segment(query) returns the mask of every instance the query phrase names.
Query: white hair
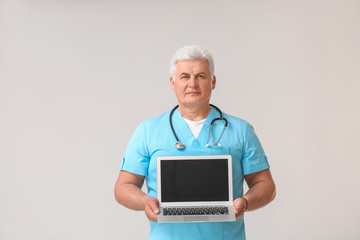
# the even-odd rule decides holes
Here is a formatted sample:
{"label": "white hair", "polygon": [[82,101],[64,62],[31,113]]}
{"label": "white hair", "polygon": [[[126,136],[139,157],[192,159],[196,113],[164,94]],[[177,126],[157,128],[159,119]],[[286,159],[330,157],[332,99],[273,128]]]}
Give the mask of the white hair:
{"label": "white hair", "polygon": [[210,67],[211,78],[213,78],[214,74],[214,61],[212,57],[211,53],[202,47],[197,45],[191,45],[189,46],[185,46],[177,50],[172,57],[170,63],[170,76],[174,77],[176,63],[179,61],[186,60],[191,60],[202,59],[207,61]]}

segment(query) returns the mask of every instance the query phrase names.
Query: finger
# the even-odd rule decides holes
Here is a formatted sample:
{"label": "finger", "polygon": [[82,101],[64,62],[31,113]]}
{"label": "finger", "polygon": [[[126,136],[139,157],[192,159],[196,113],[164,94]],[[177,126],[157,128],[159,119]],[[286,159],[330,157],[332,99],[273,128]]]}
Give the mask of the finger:
{"label": "finger", "polygon": [[147,217],[150,221],[157,222],[157,215],[155,214],[154,213],[150,208],[146,208],[145,211],[145,213]]}
{"label": "finger", "polygon": [[233,203],[233,210],[236,216],[239,212],[241,207],[241,201],[240,203],[239,199],[235,199]]}
{"label": "finger", "polygon": [[240,219],[243,215],[245,211],[243,210],[239,212],[236,216],[236,220]]}
{"label": "finger", "polygon": [[233,208],[237,221],[240,217],[241,218],[245,211],[245,206],[243,201],[241,200],[243,199],[238,198],[234,200],[233,204]]}

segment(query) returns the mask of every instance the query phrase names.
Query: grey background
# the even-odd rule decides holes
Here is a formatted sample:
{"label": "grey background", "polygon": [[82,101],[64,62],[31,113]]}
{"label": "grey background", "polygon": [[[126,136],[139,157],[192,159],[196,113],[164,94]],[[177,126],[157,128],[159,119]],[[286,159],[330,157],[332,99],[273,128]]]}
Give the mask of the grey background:
{"label": "grey background", "polygon": [[188,44],[201,44],[212,52],[215,60],[215,72],[218,80],[212,101],[225,112],[248,120],[254,127],[269,158],[278,193],[276,200],[265,208],[246,214],[247,239],[309,239],[359,239],[360,165],[360,82],[360,1],[175,1],[110,1],[0,0],[0,240],[27,239],[41,240],[56,239],[145,239],[149,236],[149,226],[144,213],[129,210],[117,204],[113,196],[113,188],[127,143],[139,122],[165,112],[177,103],[169,85],[168,62],[175,49]]}

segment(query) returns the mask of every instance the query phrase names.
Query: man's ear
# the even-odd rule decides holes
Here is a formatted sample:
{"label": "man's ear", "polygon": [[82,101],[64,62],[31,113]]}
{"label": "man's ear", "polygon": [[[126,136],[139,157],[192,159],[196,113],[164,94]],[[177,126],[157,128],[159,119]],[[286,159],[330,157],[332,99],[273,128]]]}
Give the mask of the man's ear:
{"label": "man's ear", "polygon": [[213,76],[212,85],[212,90],[214,90],[216,85],[216,76]]}
{"label": "man's ear", "polygon": [[175,80],[171,75],[170,80],[170,84],[173,91],[175,91],[174,80],[175,82]]}

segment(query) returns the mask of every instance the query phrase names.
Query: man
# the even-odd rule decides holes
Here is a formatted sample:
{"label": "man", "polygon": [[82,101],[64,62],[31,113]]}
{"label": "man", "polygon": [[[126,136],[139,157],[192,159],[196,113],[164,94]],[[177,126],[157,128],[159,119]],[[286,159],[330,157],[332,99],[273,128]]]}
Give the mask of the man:
{"label": "man", "polygon": [[[184,239],[188,240],[195,239],[245,239],[243,216],[244,212],[258,209],[273,200],[275,196],[275,187],[263,149],[250,124],[243,120],[223,113],[224,117],[228,119],[228,125],[220,141],[221,146],[217,145],[205,146],[210,143],[209,138],[210,124],[213,119],[219,117],[219,113],[209,105],[212,92],[216,85],[216,78],[214,74],[214,64],[211,54],[200,46],[185,46],[175,53],[170,64],[170,84],[177,97],[179,107],[173,114],[172,119],[174,128],[180,141],[187,146],[183,149],[178,149],[173,146],[176,141],[169,122],[170,111],[165,113],[158,117],[146,120],[138,126],[127,147],[115,188],[115,197],[119,203],[131,209],[138,210],[143,210],[150,221],[151,227],[150,239]],[[159,212],[156,188],[156,157],[170,155],[212,155],[214,154],[231,154],[233,161],[233,186],[234,196],[233,207],[237,221],[233,222],[187,223],[157,223],[157,216]],[[212,128],[211,136],[220,136],[224,126],[219,123]],[[249,188],[248,192],[243,196],[243,184],[244,178]],[[147,184],[148,194],[140,191],[145,179]],[[218,140],[212,139],[213,143]]]}

